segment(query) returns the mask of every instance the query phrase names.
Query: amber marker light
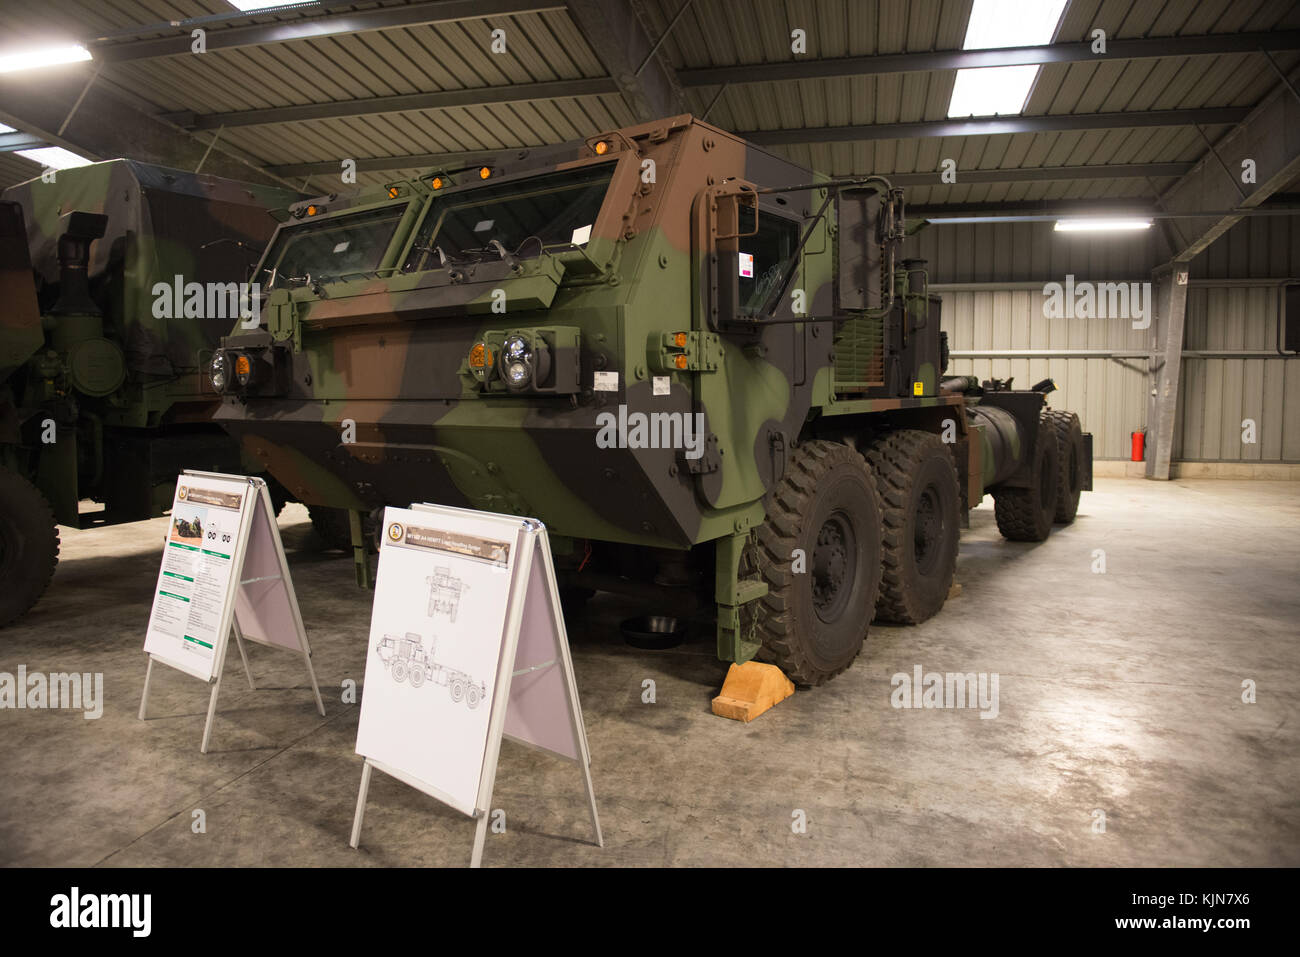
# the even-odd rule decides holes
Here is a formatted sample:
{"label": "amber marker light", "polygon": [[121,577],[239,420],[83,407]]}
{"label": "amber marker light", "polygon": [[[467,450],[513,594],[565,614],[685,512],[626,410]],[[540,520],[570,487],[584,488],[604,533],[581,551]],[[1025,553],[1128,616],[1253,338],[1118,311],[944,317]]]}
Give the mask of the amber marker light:
{"label": "amber marker light", "polygon": [[605,155],[609,149],[609,142],[602,140],[595,143],[594,150],[597,155]]}
{"label": "amber marker light", "polygon": [[491,176],[491,168],[486,166],[480,167],[479,174],[480,178],[486,180]]}
{"label": "amber marker light", "polygon": [[306,211],[308,216],[315,216],[319,211],[319,207],[313,205],[309,205]]}
{"label": "amber marker light", "polygon": [[684,332],[676,332],[674,338],[675,347],[684,348],[687,344],[687,334]]}
{"label": "amber marker light", "polygon": [[490,351],[483,342],[479,342],[474,345],[471,350],[469,360],[470,367],[474,369],[483,369],[490,365],[492,360],[492,356]]}
{"label": "amber marker light", "polygon": [[675,357],[675,364],[678,369],[683,370],[687,368],[687,357],[684,355],[679,355]]}
{"label": "amber marker light", "polygon": [[250,374],[251,370],[251,362],[247,355],[240,355],[236,358],[235,369],[237,375],[246,376]]}
{"label": "amber marker light", "polygon": [[396,186],[390,186],[388,189],[388,196],[391,198],[397,198],[399,195],[399,188]]}
{"label": "amber marker light", "polygon": [[431,182],[431,185],[434,190],[440,190],[444,185],[444,180],[440,177],[434,177]]}

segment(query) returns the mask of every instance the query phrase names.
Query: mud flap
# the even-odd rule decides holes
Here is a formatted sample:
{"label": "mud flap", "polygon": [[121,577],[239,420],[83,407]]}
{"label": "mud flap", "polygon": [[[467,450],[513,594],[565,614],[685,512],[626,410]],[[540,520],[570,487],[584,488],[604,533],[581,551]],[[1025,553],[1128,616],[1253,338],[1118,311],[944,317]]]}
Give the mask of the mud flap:
{"label": "mud flap", "polygon": [[744,548],[751,537],[747,531],[717,539],[715,546],[715,600],[717,604],[717,655],[719,659],[739,664],[750,661],[760,649],[760,642],[755,639],[755,616],[742,614],[744,606],[765,596],[768,592],[767,583],[757,578],[740,578],[740,564]]}

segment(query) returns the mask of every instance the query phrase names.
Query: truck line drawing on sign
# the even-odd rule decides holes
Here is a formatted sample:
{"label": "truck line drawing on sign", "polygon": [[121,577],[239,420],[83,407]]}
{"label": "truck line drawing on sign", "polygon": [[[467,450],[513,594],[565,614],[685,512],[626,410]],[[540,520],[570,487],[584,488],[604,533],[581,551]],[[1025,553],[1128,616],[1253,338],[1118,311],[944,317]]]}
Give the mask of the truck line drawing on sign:
{"label": "truck line drawing on sign", "polygon": [[452,576],[449,569],[445,567],[437,567],[433,575],[425,578],[430,587],[428,614],[431,618],[437,613],[442,613],[448,616],[450,623],[456,621],[460,600],[464,592],[470,589],[460,579]]}
{"label": "truck line drawing on sign", "polygon": [[413,687],[419,688],[427,681],[433,684],[447,686],[453,702],[465,701],[470,709],[475,709],[486,696],[485,682],[477,681],[466,672],[439,664],[435,662],[436,638],[431,639],[431,648],[426,652],[419,634],[407,632],[404,637],[384,635],[375,651],[393,679],[399,683],[408,680]]}

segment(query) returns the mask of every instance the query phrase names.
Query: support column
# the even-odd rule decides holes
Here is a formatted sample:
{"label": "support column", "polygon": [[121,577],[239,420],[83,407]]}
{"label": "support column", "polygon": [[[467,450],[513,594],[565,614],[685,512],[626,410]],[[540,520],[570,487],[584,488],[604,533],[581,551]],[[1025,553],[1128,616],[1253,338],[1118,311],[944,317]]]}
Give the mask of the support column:
{"label": "support column", "polygon": [[1151,356],[1149,362],[1149,373],[1152,386],[1148,402],[1145,476],[1150,479],[1169,480],[1179,388],[1181,355],[1183,347],[1188,281],[1187,263],[1173,262],[1157,269],[1152,274],[1155,314],[1151,330]]}

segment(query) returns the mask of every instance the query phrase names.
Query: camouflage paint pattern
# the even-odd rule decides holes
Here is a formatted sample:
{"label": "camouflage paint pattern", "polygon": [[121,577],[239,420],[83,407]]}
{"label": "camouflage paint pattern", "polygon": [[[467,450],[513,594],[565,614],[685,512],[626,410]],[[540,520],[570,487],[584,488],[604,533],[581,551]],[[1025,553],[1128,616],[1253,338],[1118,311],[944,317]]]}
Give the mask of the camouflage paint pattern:
{"label": "camouflage paint pattern", "polygon": [[[90,496],[107,502],[110,520],[149,517],[171,501],[167,486],[180,467],[241,467],[240,455],[210,422],[218,401],[202,374],[214,345],[229,328],[229,318],[158,318],[154,312],[155,283],[243,281],[276,225],[268,210],[298,198],[291,192],[116,159],[52,173],[6,189],[2,199],[20,211],[26,228],[27,261],[21,266],[14,250],[5,252],[7,283],[34,291],[37,314],[33,323],[29,307],[7,310],[0,320],[0,464],[32,479],[50,501],[60,524],[78,524],[77,500]],[[60,293],[59,241],[73,212],[106,215],[106,234],[91,244],[87,276],[94,309],[83,314],[51,313]],[[44,421],[56,422],[58,442],[40,440]]]}
{"label": "camouflage paint pattern", "polygon": [[[440,170],[344,198],[332,196],[297,203],[272,244],[289,244],[303,227],[389,209],[396,224],[377,268],[364,275],[302,277],[271,292],[263,309],[264,328],[252,334],[235,330],[222,343],[234,355],[275,356],[276,387],[230,391],[216,419],[303,502],[359,510],[424,501],[540,517],[557,537],[684,551],[715,541],[721,656],[742,660],[754,653],[739,633],[738,607],[764,594],[766,585],[738,577],[745,537],[765,516],[763,498],[780,478],[790,451],[807,436],[865,439],[890,428],[956,429],[957,468],[972,506],[982,494],[984,442],[972,440],[963,396],[940,393],[942,356],[938,298],[928,296],[923,264],[898,262],[904,230],[901,193],[877,178],[846,200],[839,185],[685,114],[600,135],[550,151],[509,151],[488,162],[489,175]],[[596,166],[610,170],[608,190],[585,243],[546,245],[529,257],[521,246],[465,263],[440,264],[421,227],[482,187],[562,171],[578,176]],[[468,364],[476,342],[498,347],[506,334],[540,329],[577,331],[578,387],[562,395],[485,389]],[[736,268],[751,223],[746,207],[757,207],[758,229],[779,227],[804,242],[795,270],[769,315],[755,322],[743,319]],[[672,448],[600,448],[598,417],[623,405],[629,413],[701,414],[708,442],[698,460]],[[355,441],[343,441],[346,422],[355,426]],[[754,277],[772,265],[749,262]]]}
{"label": "camouflage paint pattern", "polygon": [[[715,306],[699,276],[710,271],[710,250],[700,247],[712,193],[739,179],[761,185],[808,183],[813,174],[704,123],[682,116],[611,133],[537,158],[505,154],[491,164],[494,179],[603,164],[613,168],[609,191],[585,249],[542,255],[512,265],[493,259],[479,263],[457,281],[443,268],[327,283],[319,293],[307,286],[277,289],[263,310],[269,335],[291,347],[293,368],[288,396],[229,398],[217,418],[297,496],[310,503],[361,508],[423,500],[535,515],[561,535],[681,549],[744,529],[762,520],[761,498],[781,469],[779,446],[792,447],[814,410],[831,401],[832,323],[783,323],[742,335],[718,334],[708,312]],[[484,394],[466,370],[470,347],[490,333],[541,326],[573,326],[581,330],[582,389],[573,396]],[[679,449],[597,449],[597,415],[624,404],[633,412],[702,413],[711,443],[702,472],[692,472]],[[410,204],[383,265],[390,268],[406,260],[419,215],[436,197],[424,180],[393,184],[401,196],[390,200],[386,186],[348,201],[320,201],[326,216],[344,216],[377,206]],[[830,218],[818,223],[790,288],[805,290],[808,314],[832,312]],[[816,188],[760,199],[760,222],[782,215],[798,226],[826,196]],[[663,336],[681,331],[706,337],[681,371]],[[593,390],[596,371],[618,374],[618,391]],[[357,423],[355,444],[339,440],[344,419]],[[507,314],[492,313],[492,291],[505,291]],[[779,321],[795,318],[788,295],[774,312]],[[668,395],[653,395],[653,377],[668,377]],[[475,179],[448,189],[444,197],[482,185]],[[654,182],[642,181],[646,160],[654,162]],[[602,139],[611,149],[599,157],[591,146]]]}

